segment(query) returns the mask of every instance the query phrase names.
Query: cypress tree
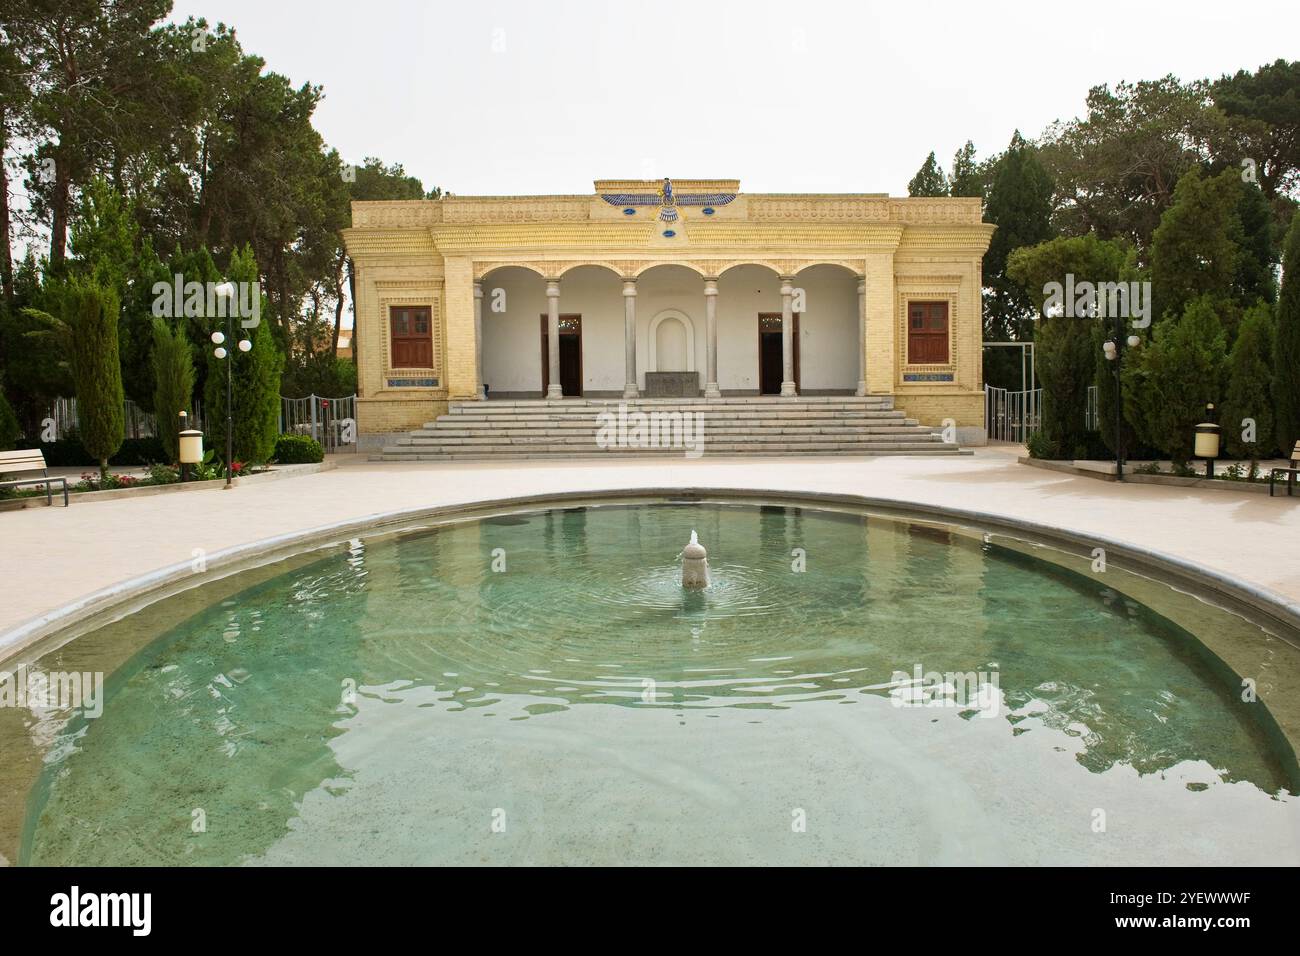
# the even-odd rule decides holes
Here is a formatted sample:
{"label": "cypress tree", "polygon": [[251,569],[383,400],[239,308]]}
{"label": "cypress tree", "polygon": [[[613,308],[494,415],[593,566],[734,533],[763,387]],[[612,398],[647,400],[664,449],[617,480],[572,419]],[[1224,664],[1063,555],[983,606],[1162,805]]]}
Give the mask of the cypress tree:
{"label": "cypress tree", "polygon": [[1239,327],[1237,339],[1229,355],[1227,373],[1228,382],[1221,421],[1226,449],[1233,456],[1254,461],[1271,454],[1275,439],[1275,424],[1270,387],[1274,333],[1272,307],[1262,301],[1247,312]]}
{"label": "cypress tree", "polygon": [[79,436],[87,452],[100,463],[101,475],[108,476],[108,459],[118,451],[124,438],[124,397],[118,347],[119,299],[113,290],[101,287],[93,281],[74,277],[69,283],[62,298],[63,320],[70,334],[71,359],[77,402]]}
{"label": "cypress tree", "polygon": [[1136,424],[1141,439],[1166,454],[1176,463],[1185,463],[1191,455],[1196,424],[1204,420],[1206,404],[1221,404],[1224,373],[1226,334],[1217,313],[1213,295],[1205,295],[1190,302],[1180,317],[1159,323],[1149,345],[1128,354],[1125,377],[1126,408],[1133,399],[1137,400]]}
{"label": "cypress tree", "polygon": [[159,438],[170,462],[178,462],[179,412],[189,411],[194,389],[195,376],[192,347],[185,333],[165,319],[153,319],[153,341],[151,359],[154,380],[153,407],[155,411]]}
{"label": "cypress tree", "polygon": [[926,160],[908,185],[908,194],[912,197],[948,197],[949,188],[946,176],[938,164],[935,153],[931,151]]}
{"label": "cypress tree", "polygon": [[[228,353],[225,359],[215,359],[211,343],[206,349],[208,355],[204,413],[206,426],[213,447],[224,457],[226,444],[226,362],[233,362],[233,453],[235,460],[243,462],[265,462],[272,456],[279,429],[280,403],[280,383],[283,361],[269,323],[263,318],[255,328],[243,329],[238,318],[234,322],[235,339],[225,343]],[[257,282],[257,267],[250,247],[232,253],[228,274],[231,282],[238,284]],[[254,345],[249,352],[238,351],[238,340],[246,335]],[[210,331],[225,330],[224,319],[210,318]],[[267,306],[264,296],[260,307],[265,317]]]}
{"label": "cypress tree", "polygon": [[1300,435],[1300,213],[1295,213],[1285,240],[1283,256],[1283,279],[1277,307],[1276,339],[1272,390],[1276,413],[1278,444],[1284,455],[1289,455]]}

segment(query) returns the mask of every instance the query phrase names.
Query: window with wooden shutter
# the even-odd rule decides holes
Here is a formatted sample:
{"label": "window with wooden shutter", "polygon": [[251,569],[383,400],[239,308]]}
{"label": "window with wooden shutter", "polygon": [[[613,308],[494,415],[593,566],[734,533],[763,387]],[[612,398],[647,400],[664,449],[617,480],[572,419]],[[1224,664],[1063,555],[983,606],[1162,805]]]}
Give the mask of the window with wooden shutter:
{"label": "window with wooden shutter", "polygon": [[431,308],[426,306],[390,307],[390,346],[391,368],[432,368],[432,339]]}
{"label": "window with wooden shutter", "polygon": [[908,333],[907,364],[945,364],[949,362],[949,302],[944,301],[910,301],[908,305]]}

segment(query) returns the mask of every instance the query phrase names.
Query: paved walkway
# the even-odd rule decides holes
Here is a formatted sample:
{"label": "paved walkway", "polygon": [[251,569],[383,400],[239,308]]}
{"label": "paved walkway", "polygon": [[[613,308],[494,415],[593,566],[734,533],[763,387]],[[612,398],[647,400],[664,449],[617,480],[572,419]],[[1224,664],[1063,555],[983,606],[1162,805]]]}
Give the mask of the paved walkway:
{"label": "paved walkway", "polygon": [[834,459],[591,461],[496,463],[375,463],[358,456],[339,456],[336,470],[240,488],[124,499],[0,513],[5,559],[0,581],[0,633],[90,592],[189,559],[196,547],[209,553],[277,535],[377,513],[530,494],[635,487],[705,487],[860,494],[992,513],[1099,535],[1176,555],[1300,601],[1300,499],[1148,485],[1123,485],[1050,472],[1016,464],[1017,446],[982,448],[974,457]]}

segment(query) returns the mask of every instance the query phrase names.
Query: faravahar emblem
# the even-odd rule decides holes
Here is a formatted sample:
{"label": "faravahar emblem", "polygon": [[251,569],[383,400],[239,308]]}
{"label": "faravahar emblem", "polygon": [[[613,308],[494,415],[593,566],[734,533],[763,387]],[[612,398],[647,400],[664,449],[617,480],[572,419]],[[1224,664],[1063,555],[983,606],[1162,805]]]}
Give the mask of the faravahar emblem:
{"label": "faravahar emblem", "polygon": [[601,199],[611,205],[623,208],[626,214],[633,215],[638,207],[659,206],[657,218],[666,225],[679,220],[678,206],[702,207],[704,215],[712,215],[715,207],[727,205],[736,198],[736,193],[689,192],[677,193],[670,178],[665,177],[658,191],[606,193],[601,193]]}

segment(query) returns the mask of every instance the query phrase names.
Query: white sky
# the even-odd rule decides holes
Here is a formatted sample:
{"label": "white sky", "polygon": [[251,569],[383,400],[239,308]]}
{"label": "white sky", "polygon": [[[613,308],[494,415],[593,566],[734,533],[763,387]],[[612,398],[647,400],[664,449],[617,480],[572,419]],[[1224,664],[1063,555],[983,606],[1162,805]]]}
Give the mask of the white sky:
{"label": "white sky", "polygon": [[747,192],[906,192],[906,184],[932,148],[946,169],[955,150],[969,137],[982,157],[1003,148],[1015,128],[1035,138],[1051,120],[1078,115],[1090,85],[1174,74],[1183,79],[1210,77],[1296,55],[1300,5],[1294,2],[1111,2],[904,2],[705,0],[634,3],[585,0],[463,0],[453,3],[400,0],[176,0],[172,20],[198,15],[235,26],[245,50],[263,56],[271,70],[325,87],[315,125],[349,163],[373,154],[456,194],[589,193],[595,178],[738,178]]}

